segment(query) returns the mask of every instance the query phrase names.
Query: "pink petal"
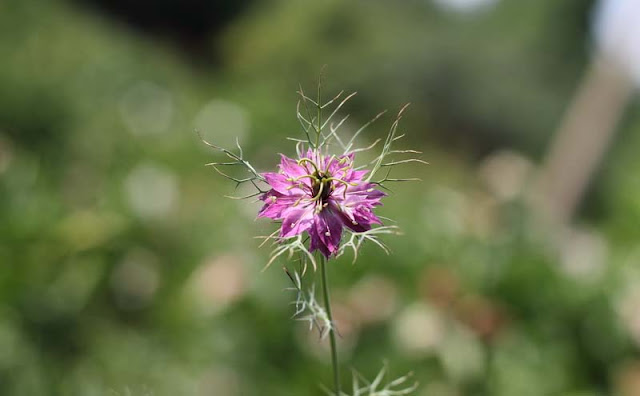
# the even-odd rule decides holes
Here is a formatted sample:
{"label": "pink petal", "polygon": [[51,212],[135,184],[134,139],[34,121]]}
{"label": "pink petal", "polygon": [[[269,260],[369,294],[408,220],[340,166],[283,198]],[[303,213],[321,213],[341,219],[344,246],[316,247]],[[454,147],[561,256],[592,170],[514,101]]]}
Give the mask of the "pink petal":
{"label": "pink petal", "polygon": [[[281,170],[287,177],[292,178],[298,178],[305,175],[309,174],[308,170],[304,167],[298,164],[299,163],[295,160],[287,157],[281,154],[281,160],[279,166]],[[309,178],[302,178],[298,180],[310,186],[311,184]]]}
{"label": "pink petal", "polygon": [[343,225],[356,232],[363,232],[371,229],[371,225],[366,222],[358,221],[359,220],[355,214],[350,212],[340,211],[340,217]]}
{"label": "pink petal", "polygon": [[276,191],[284,195],[299,195],[305,192],[299,187],[299,183],[291,181],[289,177],[283,174],[270,172],[262,174],[268,184]]}
{"label": "pink petal", "polygon": [[334,253],[338,250],[342,234],[342,222],[338,214],[330,207],[325,207],[315,218],[315,230],[320,240],[327,248],[330,253]]}
{"label": "pink petal", "polygon": [[264,217],[276,220],[281,219],[283,211],[299,202],[303,195],[291,195],[289,196],[281,194],[274,190],[271,190],[264,194],[261,198],[265,203],[258,214],[258,217]]}
{"label": "pink petal", "polygon": [[300,205],[296,207],[286,209],[282,214],[283,220],[280,236],[284,238],[295,236],[307,231],[313,224],[314,204],[307,204],[305,205]]}
{"label": "pink petal", "polygon": [[321,241],[319,236],[317,232],[313,226],[309,231],[310,237],[310,252],[314,252],[315,250],[319,250],[327,258],[329,258],[331,254],[331,251],[329,251],[327,246]]}

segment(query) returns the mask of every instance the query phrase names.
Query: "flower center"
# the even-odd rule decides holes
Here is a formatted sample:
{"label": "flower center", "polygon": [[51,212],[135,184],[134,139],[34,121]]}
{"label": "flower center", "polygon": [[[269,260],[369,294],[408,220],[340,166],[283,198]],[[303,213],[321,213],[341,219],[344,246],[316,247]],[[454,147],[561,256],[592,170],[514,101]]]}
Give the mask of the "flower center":
{"label": "flower center", "polygon": [[312,184],[312,194],[315,199],[319,200],[323,203],[326,203],[332,191],[332,181],[329,175],[316,171],[313,175],[315,178]]}

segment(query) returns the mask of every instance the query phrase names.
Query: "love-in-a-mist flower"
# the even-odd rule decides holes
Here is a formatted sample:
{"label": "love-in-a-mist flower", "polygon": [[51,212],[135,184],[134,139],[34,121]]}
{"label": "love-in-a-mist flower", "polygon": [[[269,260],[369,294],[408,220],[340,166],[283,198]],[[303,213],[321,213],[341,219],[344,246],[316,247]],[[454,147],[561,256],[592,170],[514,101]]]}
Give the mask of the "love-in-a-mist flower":
{"label": "love-in-a-mist flower", "polygon": [[372,224],[381,224],[380,220],[373,212],[373,208],[381,204],[380,200],[386,194],[364,178],[369,171],[354,169],[354,154],[350,153],[341,156],[327,155],[311,149],[297,160],[281,155],[280,173],[266,173],[262,175],[271,188],[260,197],[264,204],[258,216],[281,221],[280,238],[288,238],[307,232],[310,237],[309,252],[319,250],[326,258],[338,252],[344,226],[356,232],[363,232],[371,229]]}
{"label": "love-in-a-mist flower", "polygon": [[[321,100],[321,87],[319,83],[317,99],[313,100],[304,94],[301,87],[299,93],[301,98],[296,113],[306,139],[296,139],[296,159],[281,155],[278,173],[260,173],[245,158],[240,144],[236,141],[237,152],[206,142],[211,147],[225,154],[229,160],[225,162],[212,162],[207,164],[224,177],[240,185],[251,184],[256,191],[238,199],[258,197],[264,204],[258,216],[280,222],[278,229],[263,239],[273,242],[274,249],[265,268],[280,257],[290,257],[299,252],[299,271],[285,266],[285,272],[293,283],[296,294],[294,317],[307,322],[329,338],[333,376],[333,387],[331,395],[340,396],[348,394],[341,391],[336,337],[337,331],[332,318],[327,271],[327,259],[340,255],[347,249],[353,250],[354,262],[363,243],[370,241],[388,253],[386,246],[377,238],[382,235],[397,233],[398,226],[384,225],[373,212],[386,194],[380,190],[388,183],[415,180],[391,176],[392,167],[413,162],[426,163],[412,155],[421,153],[414,150],[398,150],[394,146],[404,135],[398,133],[398,126],[406,105],[399,111],[385,139],[376,139],[369,147],[355,147],[359,135],[365,128],[385,113],[380,113],[348,137],[341,136],[340,128],[349,116],[336,121],[334,117],[355,92],[338,101],[343,92],[323,104]],[[385,366],[374,380],[363,386],[358,383],[360,375],[354,375],[353,396],[380,394],[408,395],[416,389],[417,383],[406,386],[409,375],[381,384],[386,372]],[[315,298],[315,286],[303,278],[308,262],[321,272],[323,305]],[[369,162],[370,171],[354,166],[355,153],[368,151],[379,147],[379,154]],[[223,168],[244,168],[245,175],[224,172]],[[321,251],[319,261],[313,253],[317,250]],[[337,150],[340,155],[330,155]]]}

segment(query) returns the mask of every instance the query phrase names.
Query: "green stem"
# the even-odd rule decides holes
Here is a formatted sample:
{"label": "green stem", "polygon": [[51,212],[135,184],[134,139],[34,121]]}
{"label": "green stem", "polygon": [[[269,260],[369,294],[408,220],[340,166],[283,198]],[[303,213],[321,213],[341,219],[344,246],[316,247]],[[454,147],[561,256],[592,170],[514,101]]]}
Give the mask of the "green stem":
{"label": "green stem", "polygon": [[331,324],[329,331],[331,354],[333,373],[335,395],[340,396],[340,385],[337,350],[335,330],[332,315],[328,285],[328,278],[326,266],[326,260],[324,256],[320,256],[320,264],[322,276],[322,284],[324,299],[325,310],[326,310],[328,319]]}
{"label": "green stem", "polygon": [[484,348],[485,362],[485,367],[483,393],[484,396],[488,396],[492,395],[492,380],[494,355],[492,347],[490,340],[484,340],[483,344]]}

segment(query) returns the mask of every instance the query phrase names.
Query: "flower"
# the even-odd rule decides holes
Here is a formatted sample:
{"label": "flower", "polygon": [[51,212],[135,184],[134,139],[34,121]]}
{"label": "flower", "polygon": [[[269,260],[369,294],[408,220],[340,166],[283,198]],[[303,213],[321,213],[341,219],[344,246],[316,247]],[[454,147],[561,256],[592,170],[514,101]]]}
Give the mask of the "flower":
{"label": "flower", "polygon": [[281,155],[280,173],[263,173],[262,175],[271,188],[259,198],[265,203],[257,216],[282,221],[280,238],[288,238],[308,232],[310,239],[310,253],[318,249],[326,258],[338,252],[344,226],[354,232],[363,232],[371,229],[372,224],[382,224],[380,220],[371,210],[376,206],[381,205],[380,199],[387,194],[376,189],[376,185],[363,178],[369,171],[354,169],[354,154],[350,153],[341,156],[325,155],[310,149],[297,160]]}

